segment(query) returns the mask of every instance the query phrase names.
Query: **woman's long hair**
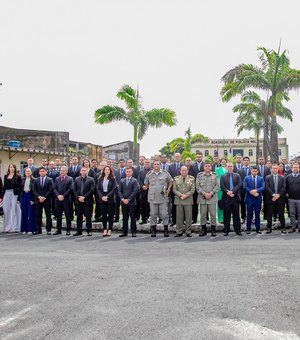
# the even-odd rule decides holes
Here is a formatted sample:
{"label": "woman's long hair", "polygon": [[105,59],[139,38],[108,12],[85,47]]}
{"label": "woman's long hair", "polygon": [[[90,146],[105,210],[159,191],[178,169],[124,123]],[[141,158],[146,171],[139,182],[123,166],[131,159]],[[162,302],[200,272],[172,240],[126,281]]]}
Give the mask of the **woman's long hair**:
{"label": "woman's long hair", "polygon": [[109,176],[108,177],[109,180],[111,180],[115,179],[114,173],[111,167],[107,165],[103,168],[103,169],[101,173],[100,180],[104,180],[103,179],[105,176],[105,169],[108,168],[109,168],[110,172]]}

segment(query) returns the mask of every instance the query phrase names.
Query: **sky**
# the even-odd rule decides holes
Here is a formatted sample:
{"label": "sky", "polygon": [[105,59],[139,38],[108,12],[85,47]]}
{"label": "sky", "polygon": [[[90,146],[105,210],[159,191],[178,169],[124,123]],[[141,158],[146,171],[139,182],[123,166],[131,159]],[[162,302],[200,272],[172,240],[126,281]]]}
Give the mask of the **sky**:
{"label": "sky", "polygon": [[[147,156],[153,155],[169,141],[177,137],[183,137],[186,129],[190,126],[193,134],[201,133],[211,138],[232,138],[238,136],[234,126],[236,117],[231,108],[238,102],[238,98],[225,104],[220,99],[221,78],[229,69],[241,63],[259,64],[257,47],[263,46],[269,49],[277,49],[281,38],[283,49],[287,49],[292,67],[300,69],[299,20],[300,1],[294,0],[281,1],[277,0],[212,0],[208,1],[194,0],[50,0],[0,0],[0,81],[4,84],[0,88],[0,125],[21,128],[61,131],[69,131],[71,140],[107,145],[133,139],[133,129],[128,123],[120,122],[100,126],[94,123],[94,111],[105,105],[125,105],[115,95],[124,84],[139,88],[145,110],[163,107],[170,108],[176,112],[178,123],[176,127],[150,128],[140,143],[140,152]],[[294,113],[294,122],[280,121],[284,128],[283,137],[287,137],[290,153],[300,153],[298,138],[300,122],[300,93],[291,92],[291,101],[285,105]],[[253,136],[252,132],[244,132],[241,137]]]}

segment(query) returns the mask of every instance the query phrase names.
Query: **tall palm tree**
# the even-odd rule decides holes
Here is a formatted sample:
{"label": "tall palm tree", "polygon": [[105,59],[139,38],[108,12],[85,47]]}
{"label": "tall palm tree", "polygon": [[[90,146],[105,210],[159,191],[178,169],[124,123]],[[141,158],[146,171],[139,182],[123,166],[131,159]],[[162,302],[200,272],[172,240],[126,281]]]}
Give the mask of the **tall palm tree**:
{"label": "tall palm tree", "polygon": [[268,96],[270,105],[269,109],[270,119],[270,139],[271,141],[270,154],[272,162],[278,162],[278,134],[277,125],[278,103],[282,103],[283,100],[289,101],[289,90],[300,89],[300,71],[290,67],[290,62],[286,50],[280,53],[280,46],[278,52],[262,47],[258,48],[261,67],[257,67],[251,64],[241,64],[228,71],[222,78],[224,85],[221,90],[222,101],[228,102],[233,97],[246,91],[251,88],[266,91]]}
{"label": "tall palm tree", "polygon": [[[269,136],[270,136],[270,125],[271,121],[270,110],[270,100],[262,100],[260,96],[254,91],[247,91],[242,94],[241,99],[241,103],[237,105],[233,108],[233,112],[240,113],[237,119],[235,127],[238,127],[238,135],[245,130],[253,130],[255,134],[257,142],[256,149],[256,154],[258,158],[259,152],[259,135],[262,130],[264,134],[263,143],[263,154],[266,158],[270,154],[271,148]],[[278,116],[293,121],[292,112],[287,108],[283,106],[281,102],[277,102],[277,107],[276,111]],[[283,130],[283,127],[277,123],[277,130],[280,134]]]}
{"label": "tall palm tree", "polygon": [[107,105],[102,107],[95,112],[95,122],[98,124],[106,124],[115,121],[125,121],[129,123],[133,126],[133,141],[136,146],[139,139],[140,141],[145,135],[149,127],[154,127],[158,128],[164,125],[169,126],[174,126],[177,122],[175,112],[166,108],[153,109],[149,111],[144,110],[141,103],[141,98],[138,91],[135,90],[128,85],[124,85],[117,94],[117,97],[125,102],[127,110],[118,106],[113,106]]}

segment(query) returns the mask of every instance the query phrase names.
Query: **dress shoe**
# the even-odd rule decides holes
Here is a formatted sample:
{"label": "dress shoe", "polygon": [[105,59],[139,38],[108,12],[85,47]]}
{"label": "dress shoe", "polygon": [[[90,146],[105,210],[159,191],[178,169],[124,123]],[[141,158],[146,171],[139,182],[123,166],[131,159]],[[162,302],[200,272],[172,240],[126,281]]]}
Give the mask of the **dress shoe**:
{"label": "dress shoe", "polygon": [[123,233],[118,236],[120,237],[126,237],[128,235]]}
{"label": "dress shoe", "polygon": [[34,235],[38,235],[39,233],[35,231],[31,233]]}
{"label": "dress shoe", "polygon": [[186,234],[186,237],[190,237],[188,238],[192,237],[192,234]]}
{"label": "dress shoe", "polygon": [[53,235],[61,235],[62,233],[62,232],[57,230],[54,234],[53,232]]}
{"label": "dress shoe", "polygon": [[176,234],[175,237],[182,237],[184,235],[182,234]]}
{"label": "dress shoe", "polygon": [[259,230],[255,232],[258,234],[262,234],[263,233]]}
{"label": "dress shoe", "polygon": [[216,237],[217,236],[216,233],[216,227],[215,226],[211,226],[211,235],[212,237]]}
{"label": "dress shoe", "polygon": [[146,224],[147,224],[147,221],[142,221],[138,223],[141,225]]}
{"label": "dress shoe", "polygon": [[241,224],[245,224],[245,219],[242,219],[241,222]]}
{"label": "dress shoe", "polygon": [[236,232],[236,235],[241,236],[242,236],[242,233],[240,232]]}
{"label": "dress shoe", "polygon": [[87,232],[87,236],[92,236],[92,232]]}
{"label": "dress shoe", "polygon": [[75,232],[77,233],[73,234],[73,236],[82,236],[82,232]]}
{"label": "dress shoe", "polygon": [[272,233],[272,229],[268,228],[266,232],[266,234],[268,234]]}
{"label": "dress shoe", "polygon": [[173,222],[169,225],[172,227],[176,225],[176,222]]}
{"label": "dress shoe", "polygon": [[136,237],[136,233],[132,233],[132,237]]}
{"label": "dress shoe", "polygon": [[115,218],[113,221],[114,223],[118,223],[119,222],[119,218]]}
{"label": "dress shoe", "polygon": [[246,233],[247,234],[251,234],[251,230],[247,230]]}
{"label": "dress shoe", "polygon": [[287,234],[287,232],[286,228],[283,228],[281,231],[282,234]]}
{"label": "dress shoe", "polygon": [[291,228],[288,232],[289,233],[293,233],[297,230],[295,228]]}
{"label": "dress shoe", "polygon": [[70,231],[67,231],[66,234],[66,236],[70,236]]}
{"label": "dress shoe", "polygon": [[51,235],[51,232],[47,232],[47,235]]}
{"label": "dress shoe", "polygon": [[230,234],[226,232],[225,233],[224,231],[223,236],[228,236]]}

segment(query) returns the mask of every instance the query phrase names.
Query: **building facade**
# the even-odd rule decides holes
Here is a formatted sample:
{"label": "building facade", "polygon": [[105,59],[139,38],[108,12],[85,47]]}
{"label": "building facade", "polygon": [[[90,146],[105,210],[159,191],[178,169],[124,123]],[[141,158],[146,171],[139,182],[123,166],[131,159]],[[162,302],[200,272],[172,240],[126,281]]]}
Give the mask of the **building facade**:
{"label": "building facade", "polygon": [[[256,142],[255,138],[233,138],[231,139],[210,139],[208,143],[196,143],[192,145],[191,151],[195,153],[195,152],[199,151],[203,153],[204,157],[213,156],[217,153],[219,157],[232,157],[236,155],[236,154],[240,154],[242,157],[247,156],[250,158],[250,163],[255,165],[256,161]],[[278,138],[278,148],[279,158],[284,157],[288,158],[288,147],[286,138]],[[264,140],[260,139],[260,155],[262,155],[262,149],[263,141]]]}

